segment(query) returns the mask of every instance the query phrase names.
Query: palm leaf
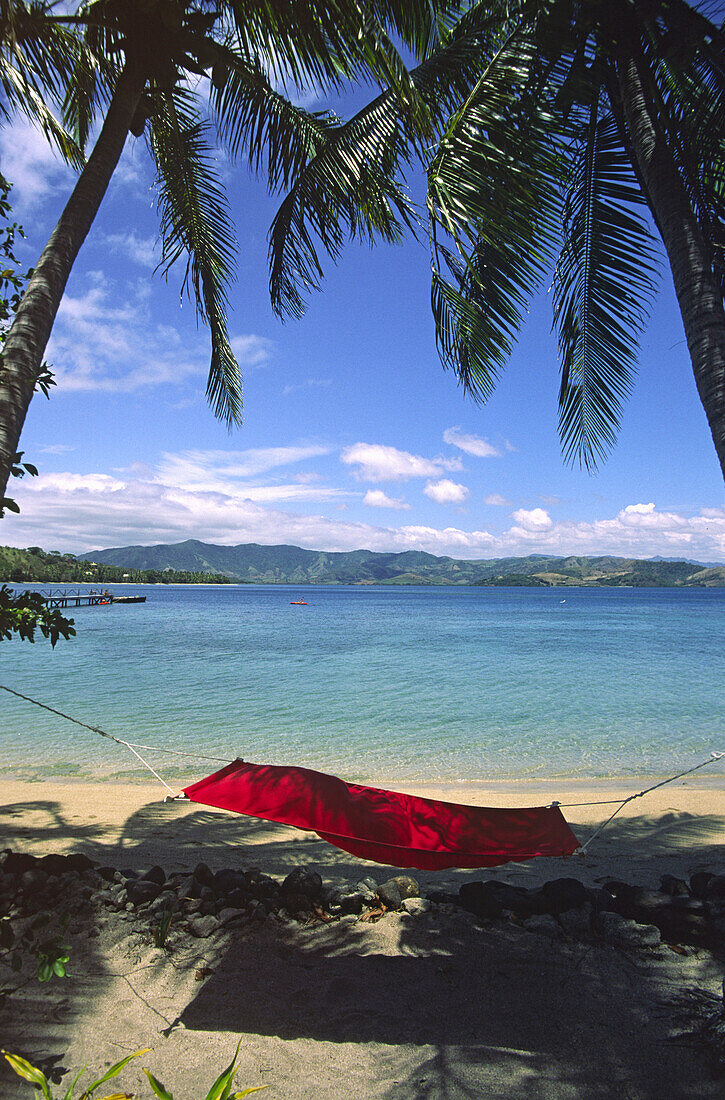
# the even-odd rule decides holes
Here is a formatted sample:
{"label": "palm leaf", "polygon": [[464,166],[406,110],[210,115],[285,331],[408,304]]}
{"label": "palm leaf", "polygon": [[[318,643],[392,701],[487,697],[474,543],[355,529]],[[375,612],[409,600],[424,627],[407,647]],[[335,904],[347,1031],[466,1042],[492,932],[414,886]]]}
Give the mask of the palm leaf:
{"label": "palm leaf", "polygon": [[[336,261],[348,236],[373,241],[378,238],[393,243],[399,240],[405,228],[416,230],[418,217],[404,190],[402,179],[396,179],[416,155],[423,155],[415,130],[409,130],[395,93],[386,90],[344,125],[335,125],[330,118],[317,120],[313,132],[308,119],[299,119],[298,162],[293,167],[294,181],[270,229],[270,289],[273,307],[280,315],[300,316],[304,311],[304,294],[319,288],[324,274],[317,249],[321,247]],[[451,30],[435,31],[436,40],[442,32],[441,46],[409,74],[434,123],[441,126],[462,97],[467,96],[480,73],[481,58],[498,33],[498,18],[505,5],[500,0],[493,4],[476,4]],[[292,149],[292,134],[285,139]]]}
{"label": "palm leaf", "polygon": [[179,260],[185,259],[186,264],[182,290],[193,294],[198,314],[210,328],[212,354],[207,386],[207,394],[217,416],[230,423],[242,421],[242,389],[238,365],[231,349],[226,325],[227,287],[234,269],[235,239],[230,220],[226,195],[214,172],[213,159],[206,138],[207,127],[193,110],[191,93],[178,89],[158,96],[160,108],[151,121],[149,144],[158,168],[157,182],[161,215],[162,257],[159,267],[165,274]]}
{"label": "palm leaf", "polygon": [[535,45],[522,31],[515,31],[498,49],[468,99],[452,117],[429,170],[428,208],[430,213],[433,266],[432,301],[438,344],[444,365],[452,368],[467,391],[476,399],[485,400],[510,353],[533,294],[549,270],[559,233],[561,156],[560,140],[543,98],[525,95],[534,60]]}
{"label": "palm leaf", "polygon": [[593,103],[572,150],[572,169],[564,215],[564,241],[554,276],[553,306],[562,362],[559,426],[565,458],[582,462],[591,471],[612,446],[620,420],[622,401],[630,391],[636,366],[638,340],[654,290],[655,263],[654,242],[644,219],[636,209],[645,202],[611,114],[599,114],[598,103]]}

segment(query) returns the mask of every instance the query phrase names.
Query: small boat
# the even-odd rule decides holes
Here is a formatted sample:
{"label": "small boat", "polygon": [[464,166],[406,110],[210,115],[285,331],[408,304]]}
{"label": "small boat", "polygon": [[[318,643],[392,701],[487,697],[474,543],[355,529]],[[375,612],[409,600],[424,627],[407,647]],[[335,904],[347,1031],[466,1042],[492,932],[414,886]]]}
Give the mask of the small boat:
{"label": "small boat", "polygon": [[146,602],[146,596],[137,596],[114,596],[107,602],[129,604],[134,603],[141,603]]}
{"label": "small boat", "polygon": [[301,598],[293,601],[290,601],[290,605],[303,606],[308,606],[308,602]]}

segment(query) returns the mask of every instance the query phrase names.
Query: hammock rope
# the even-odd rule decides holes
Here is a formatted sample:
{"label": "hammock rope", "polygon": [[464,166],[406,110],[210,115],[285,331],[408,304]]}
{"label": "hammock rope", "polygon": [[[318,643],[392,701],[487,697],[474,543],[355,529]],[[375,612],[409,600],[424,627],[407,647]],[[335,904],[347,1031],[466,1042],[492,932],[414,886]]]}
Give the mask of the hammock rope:
{"label": "hammock rope", "polygon": [[[184,792],[178,793],[163,779],[153,767],[137,750],[156,752],[228,765],[228,759],[156,746],[129,742],[109,733],[97,726],[90,725],[59,710],[4,685],[0,685],[0,689],[4,691],[126,748],[137,758],[169,793],[173,800],[188,800],[188,796]],[[646,788],[623,799],[615,799],[570,803],[551,802],[550,808],[562,809],[606,805],[618,805],[613,812],[576,851],[576,855],[583,855],[591,843],[610,823],[628,803],[720,760],[725,758],[725,751],[712,751],[708,758],[691,767]]]}

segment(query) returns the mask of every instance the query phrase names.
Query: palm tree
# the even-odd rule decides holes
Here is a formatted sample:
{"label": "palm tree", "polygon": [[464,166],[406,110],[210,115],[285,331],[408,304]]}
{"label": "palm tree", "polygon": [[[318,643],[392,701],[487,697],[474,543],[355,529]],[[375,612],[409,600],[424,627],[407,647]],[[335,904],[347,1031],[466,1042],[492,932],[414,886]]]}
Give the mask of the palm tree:
{"label": "palm tree", "polygon": [[[29,282],[3,346],[0,379],[0,499],[4,493],[55,316],[76,256],[91,226],[130,133],[145,136],[156,167],[161,226],[163,273],[179,261],[185,264],[184,289],[191,294],[212,338],[207,394],[216,414],[230,425],[242,419],[241,381],[226,329],[227,290],[234,268],[235,242],[226,195],[214,172],[209,121],[192,83],[209,88],[209,108],[219,136],[235,157],[245,150],[254,168],[266,171],[270,186],[286,187],[340,121],[330,114],[306,112],[277,91],[276,84],[337,90],[348,79],[366,79],[391,87],[410,139],[429,132],[427,113],[390,36],[414,50],[437,33],[438,2],[429,0],[297,0],[293,6],[281,0],[89,0],[71,14],[56,11],[52,0],[0,0],[0,72],[7,114],[19,109],[37,119],[66,156],[78,160],[98,114],[104,115],[100,132]],[[381,165],[369,165],[353,187],[359,225],[369,234],[393,241],[402,231],[396,212],[406,206],[396,183],[386,178]],[[62,101],[62,120],[74,139],[56,122],[49,107]],[[327,218],[322,197],[319,218]]]}
{"label": "palm tree", "polygon": [[[300,262],[315,276],[321,269],[305,231],[314,221],[316,175],[330,176],[329,166],[372,144],[387,126],[390,172],[420,154],[428,168],[429,233],[433,263],[432,302],[441,357],[471,397],[486,400],[510,354],[534,291],[553,276],[553,305],[561,358],[560,430],[565,457],[593,469],[614,443],[623,401],[633,384],[639,338],[656,285],[657,244],[646,215],[649,210],[670,264],[698,389],[725,477],[725,163],[725,38],[720,30],[683,0],[493,0],[472,5],[453,26],[446,27],[410,77],[439,127],[433,156],[403,140],[391,97],[382,96],[337,134],[301,173],[277,216],[271,237],[273,302],[280,313],[301,311]],[[342,244],[332,233],[322,242],[334,256]]]}

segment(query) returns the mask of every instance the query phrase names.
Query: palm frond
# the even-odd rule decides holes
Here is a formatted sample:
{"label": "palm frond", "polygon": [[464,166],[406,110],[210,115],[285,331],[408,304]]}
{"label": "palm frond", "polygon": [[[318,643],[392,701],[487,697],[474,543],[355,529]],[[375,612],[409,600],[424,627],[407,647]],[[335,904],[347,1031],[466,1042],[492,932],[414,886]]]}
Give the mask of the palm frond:
{"label": "palm frond", "polygon": [[242,422],[242,390],[239,369],[231,348],[226,323],[227,287],[234,268],[235,242],[226,195],[215,172],[210,147],[206,139],[207,127],[194,110],[192,95],[178,88],[159,97],[159,109],[151,121],[149,144],[158,169],[157,183],[161,213],[162,257],[159,267],[165,274],[179,259],[186,262],[182,292],[193,293],[198,314],[210,328],[212,353],[206,393],[217,416],[229,424]]}
{"label": "palm frond", "polygon": [[572,170],[564,213],[564,240],[554,276],[553,305],[562,363],[559,425],[565,459],[579,461],[591,471],[614,444],[623,400],[630,391],[635,370],[639,335],[644,325],[655,286],[656,263],[653,238],[638,208],[645,203],[611,114],[600,115],[598,103],[592,103],[572,152]]}
{"label": "palm frond", "polygon": [[51,5],[43,2],[26,4],[18,0],[5,0],[0,25],[0,86],[4,100],[0,105],[0,113],[9,119],[13,113],[23,114],[41,129],[50,143],[56,147],[64,159],[76,167],[81,167],[84,161],[82,150],[54,115],[53,107],[60,104],[64,89],[80,49],[78,36],[48,19]]}
{"label": "palm frond", "polygon": [[236,51],[223,46],[218,53],[223,66],[223,78],[211,85],[210,100],[217,129],[233,158],[237,158],[244,149],[253,171],[266,173],[270,191],[287,187],[325,143],[327,131],[340,123],[336,117],[328,114],[309,112],[295,105],[273,87],[266,72],[259,63],[240,58]]}
{"label": "palm frond", "polygon": [[429,170],[428,206],[430,215],[433,270],[432,299],[440,354],[445,365],[453,369],[468,392],[479,401],[487,398],[498,372],[508,358],[532,296],[550,268],[560,230],[561,142],[543,99],[525,95],[536,47],[523,31],[517,31],[500,46],[465,103],[451,118]]}
{"label": "palm frond", "polygon": [[[270,285],[273,307],[280,314],[302,315],[305,293],[318,289],[324,274],[318,251],[321,246],[335,261],[348,234],[372,241],[378,236],[393,243],[399,239],[404,227],[415,228],[418,218],[397,178],[415,156],[423,155],[415,133],[408,130],[395,93],[384,91],[344,125],[337,126],[328,118],[311,123],[310,118],[280,113],[280,121],[297,123],[299,138],[293,148],[301,154],[292,174],[294,182],[270,229]],[[480,74],[481,60],[498,36],[503,0],[493,3],[477,3],[452,29],[446,30],[441,47],[409,73],[435,124],[442,126],[451,112],[470,91]],[[291,129],[285,139],[290,147],[293,136]]]}

